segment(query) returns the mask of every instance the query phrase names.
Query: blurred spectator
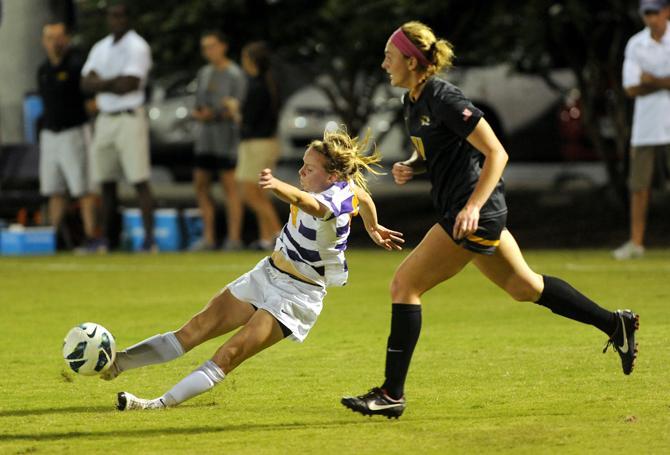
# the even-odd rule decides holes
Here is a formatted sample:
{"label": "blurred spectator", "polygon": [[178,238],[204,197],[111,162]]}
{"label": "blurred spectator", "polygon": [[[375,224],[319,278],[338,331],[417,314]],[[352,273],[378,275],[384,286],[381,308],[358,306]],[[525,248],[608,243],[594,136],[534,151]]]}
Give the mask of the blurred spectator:
{"label": "blurred spectator", "polygon": [[202,214],[204,229],[204,239],[192,249],[210,250],[215,248],[215,208],[210,189],[213,176],[219,178],[225,197],[227,228],[227,237],[223,244],[223,250],[238,250],[242,248],[241,234],[243,207],[235,182],[235,170],[239,140],[239,129],[240,103],[244,96],[246,85],[244,75],[239,66],[227,57],[228,39],[219,31],[206,31],[201,38],[201,51],[208,64],[201,68],[197,75],[196,105],[191,116],[200,123],[200,131],[195,144],[193,177],[197,200]]}
{"label": "blurred spectator", "polygon": [[144,89],[152,62],[150,48],[146,41],[130,28],[129,6],[123,2],[114,2],[107,10],[107,23],[111,33],[93,46],[82,71],[82,86],[86,91],[95,93],[99,114],[96,121],[93,143],[94,177],[102,184],[103,227],[104,235],[111,248],[117,248],[119,242],[117,182],[122,175],[135,187],[139,200],[145,235],[142,251],[156,251],[153,233],[153,199],[149,185],[150,171],[148,125],[143,106],[145,99]]}
{"label": "blurred spectator", "polygon": [[48,209],[50,222],[61,232],[64,239],[71,246],[71,234],[63,222],[69,195],[79,199],[87,249],[97,248],[100,244],[95,239],[95,198],[89,173],[87,117],[84,97],[80,89],[80,76],[84,57],[75,49],[70,46],[70,34],[64,22],[56,21],[43,26],[42,43],[48,58],[39,66],[37,74],[39,92],[44,104],[43,127],[40,136],[40,185],[42,194],[49,197]]}
{"label": "blurred spectator", "polygon": [[629,39],[626,47],[623,68],[623,85],[628,96],[635,98],[631,143],[629,187],[630,193],[630,239],[613,252],[614,258],[622,260],[644,256],[644,241],[650,192],[657,161],[663,167],[670,167],[670,84],[670,32],[668,28],[670,9],[666,0],[641,0],[640,5],[640,12],[646,27]]}
{"label": "blurred spectator", "polygon": [[275,237],[280,233],[281,225],[276,211],[266,192],[262,191],[258,183],[258,177],[263,169],[274,169],[279,156],[279,145],[275,136],[278,122],[279,98],[277,91],[277,84],[270,69],[270,50],[267,43],[259,41],[247,44],[242,50],[241,59],[242,66],[247,76],[247,93],[241,110],[242,114],[240,134],[241,138],[238,163],[235,176],[240,186],[242,199],[253,211],[257,219],[259,232],[259,239],[252,243],[252,248],[264,250],[273,250]]}

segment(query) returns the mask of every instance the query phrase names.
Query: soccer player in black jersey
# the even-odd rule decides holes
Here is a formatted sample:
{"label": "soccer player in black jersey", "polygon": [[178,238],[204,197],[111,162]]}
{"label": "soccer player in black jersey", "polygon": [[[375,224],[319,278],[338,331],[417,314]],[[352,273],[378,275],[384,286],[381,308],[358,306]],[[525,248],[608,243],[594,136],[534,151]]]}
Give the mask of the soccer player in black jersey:
{"label": "soccer player in black jersey", "polygon": [[457,274],[470,261],[489,279],[517,300],[537,303],[557,314],[598,328],[610,338],[604,350],[611,344],[620,356],[624,374],[631,374],[637,353],[635,333],[639,325],[639,316],[629,310],[609,311],[599,306],[561,279],[535,273],[526,263],[513,236],[505,227],[507,210],[501,176],[509,157],[480,110],[471,103],[458,88],[436,75],[450,66],[453,56],[452,44],[436,37],[430,28],[419,22],[407,22],[395,31],[387,42],[382,68],[389,74],[391,85],[408,89],[403,98],[404,119],[415,150],[410,159],[394,164],[392,173],[396,183],[402,185],[418,173],[427,172],[432,185],[431,196],[441,218],[427,233],[418,246],[405,258],[396,271],[391,284],[392,311],[391,330],[388,340],[384,383],[363,395],[341,398],[342,405],[362,414],[399,417],[405,409],[404,384],[421,326],[421,294]]}

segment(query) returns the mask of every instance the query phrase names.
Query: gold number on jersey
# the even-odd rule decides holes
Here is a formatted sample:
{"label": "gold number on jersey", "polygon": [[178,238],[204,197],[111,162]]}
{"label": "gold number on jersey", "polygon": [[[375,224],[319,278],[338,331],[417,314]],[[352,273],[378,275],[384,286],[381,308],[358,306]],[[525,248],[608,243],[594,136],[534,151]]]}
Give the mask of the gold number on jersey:
{"label": "gold number on jersey", "polygon": [[421,157],[421,158],[425,160],[426,159],[424,146],[421,138],[419,137],[411,136],[411,140],[417,152]]}

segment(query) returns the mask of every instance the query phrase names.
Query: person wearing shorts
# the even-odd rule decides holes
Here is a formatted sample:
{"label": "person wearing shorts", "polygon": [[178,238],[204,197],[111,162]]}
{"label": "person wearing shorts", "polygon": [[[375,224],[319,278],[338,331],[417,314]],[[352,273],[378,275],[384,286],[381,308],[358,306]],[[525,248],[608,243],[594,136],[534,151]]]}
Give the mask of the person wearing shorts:
{"label": "person wearing shorts", "polygon": [[117,407],[121,410],[159,409],[175,406],[210,389],[220,382],[245,360],[285,338],[301,342],[307,337],[322,309],[327,287],[345,285],[348,278],[348,268],[344,253],[349,235],[351,219],[360,211],[368,234],[376,244],[388,250],[399,250],[403,241],[401,233],[389,230],[378,224],[374,202],[368,193],[362,170],[377,172],[370,167],[381,160],[379,153],[365,154],[367,141],[360,142],[339,131],[325,134],[324,139],[311,142],[305,153],[300,173],[301,190],[274,177],[270,169],[264,169],[259,176],[259,185],[291,205],[289,218],[282,230],[273,253],[215,295],[205,307],[177,331],[154,336],[117,353],[114,363],[103,375],[103,379],[114,379],[122,372],[147,365],[166,362],[179,357],[205,341],[239,328],[237,332],[222,345],[211,358],[160,397],[153,399],[142,399],[128,392],[119,392]]}
{"label": "person wearing shorts", "polygon": [[44,107],[43,128],[40,134],[40,160],[39,169],[41,194],[49,197],[48,210],[50,223],[60,232],[67,246],[74,246],[71,234],[62,221],[66,210],[68,195],[79,199],[81,214],[85,236],[84,247],[90,247],[96,244],[95,199],[89,171],[88,146],[89,133],[87,127],[88,118],[85,108],[85,100],[80,88],[80,75],[83,64],[83,59],[79,52],[69,46],[70,35],[65,23],[56,20],[43,26],[42,43],[48,58],[40,65],[37,75],[39,91]]}
{"label": "person wearing shorts", "polygon": [[103,234],[110,248],[116,249],[119,245],[117,182],[123,178],[133,185],[138,197],[145,235],[140,250],[147,252],[158,251],[154,239],[153,198],[150,187],[150,165],[148,123],[143,106],[145,101],[145,86],[152,62],[150,47],[144,39],[130,28],[129,4],[119,1],[111,4],[107,9],[107,22],[111,33],[94,45],[82,70],[82,87],[85,91],[96,94],[96,102],[99,113],[96,120],[92,147],[94,178],[102,186],[102,204]]}
{"label": "person wearing shorts", "polygon": [[627,95],[635,99],[631,139],[629,175],[630,207],[630,239],[613,252],[613,256],[620,261],[642,257],[645,253],[644,242],[648,208],[655,171],[660,171],[661,179],[667,179],[670,168],[670,30],[667,23],[670,18],[670,7],[665,0],[641,0],[639,10],[641,16],[645,24],[645,28],[630,38],[625,49],[622,77],[623,86]]}
{"label": "person wearing shorts", "polygon": [[620,357],[624,374],[632,373],[636,356],[635,333],[639,325],[637,315],[629,310],[610,311],[599,306],[560,278],[537,274],[527,264],[513,236],[505,226],[507,214],[502,173],[509,157],[482,113],[458,88],[437,74],[449,67],[454,56],[452,44],[437,38],[430,27],[416,20],[404,24],[393,32],[386,44],[382,66],[390,78],[391,85],[408,89],[403,98],[404,120],[415,151],[408,160],[393,164],[392,173],[396,184],[405,185],[416,173],[427,172],[431,183],[431,195],[439,220],[425,235],[420,244],[407,255],[396,271],[391,283],[391,326],[387,344],[384,383],[361,395],[342,397],[341,404],[358,413],[398,418],[406,408],[404,388],[413,352],[419,338],[422,322],[422,294],[459,273],[467,264],[472,263],[490,280],[516,300],[536,303],[563,317],[594,326],[609,337],[606,348],[612,345]]}
{"label": "person wearing shorts", "polygon": [[223,250],[238,250],[243,248],[241,233],[243,213],[243,207],[235,180],[239,139],[240,106],[246,90],[246,82],[242,71],[238,65],[227,57],[228,39],[220,31],[205,31],[201,37],[201,51],[208,64],[199,70],[197,77],[196,105],[191,115],[199,124],[200,129],[194,148],[194,165],[193,180],[198,204],[203,220],[203,240],[194,245],[194,250],[214,250],[216,243],[215,205],[210,190],[212,178],[219,180],[224,194],[227,227],[226,238],[223,243]]}
{"label": "person wearing shorts", "polygon": [[247,91],[243,105],[240,132],[241,140],[235,177],[240,187],[240,194],[244,203],[250,207],[256,216],[258,228],[258,239],[249,246],[253,249],[272,250],[281,227],[277,212],[266,192],[262,191],[257,184],[258,176],[262,169],[274,169],[278,160],[280,151],[276,135],[279,107],[279,99],[276,82],[270,67],[271,54],[267,43],[260,41],[248,43],[242,50],[242,67],[247,76]]}

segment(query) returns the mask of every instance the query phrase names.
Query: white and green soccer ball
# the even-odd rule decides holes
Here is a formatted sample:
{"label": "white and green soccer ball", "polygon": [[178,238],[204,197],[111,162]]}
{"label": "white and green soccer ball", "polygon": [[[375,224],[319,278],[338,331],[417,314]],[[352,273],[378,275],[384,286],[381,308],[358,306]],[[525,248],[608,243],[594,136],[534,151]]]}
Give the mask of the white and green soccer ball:
{"label": "white and green soccer ball", "polygon": [[72,328],[67,334],[63,343],[63,358],[70,369],[79,374],[87,376],[92,376],[97,375],[107,370],[111,365],[115,359],[116,351],[115,340],[111,333],[102,326],[96,323],[86,322]]}

